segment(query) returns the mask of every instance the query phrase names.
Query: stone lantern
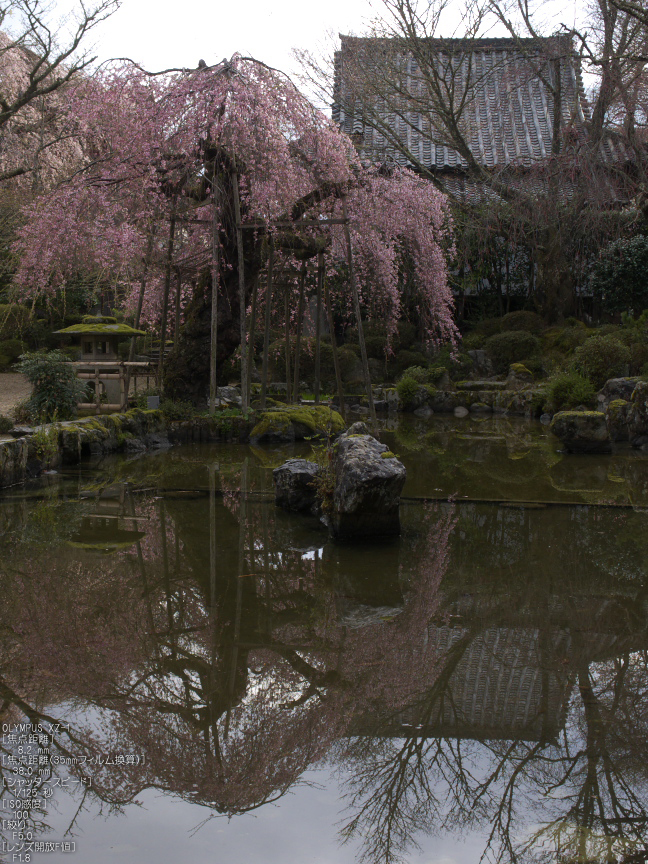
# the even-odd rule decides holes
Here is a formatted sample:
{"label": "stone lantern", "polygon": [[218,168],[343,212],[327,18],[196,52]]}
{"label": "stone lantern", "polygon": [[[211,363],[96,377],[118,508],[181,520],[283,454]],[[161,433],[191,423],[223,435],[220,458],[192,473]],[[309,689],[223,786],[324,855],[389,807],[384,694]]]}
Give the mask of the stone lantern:
{"label": "stone lantern", "polygon": [[79,378],[87,380],[89,385],[94,391],[94,402],[79,403],[79,408],[94,408],[98,414],[102,407],[107,410],[122,410],[127,408],[128,400],[127,384],[130,377],[139,374],[151,375],[148,363],[127,363],[121,360],[118,353],[118,343],[120,339],[141,335],[145,335],[143,331],[135,329],[126,324],[117,322],[116,318],[105,316],[86,316],[81,323],[56,331],[57,334],[77,335],[81,337],[81,360],[74,363]]}

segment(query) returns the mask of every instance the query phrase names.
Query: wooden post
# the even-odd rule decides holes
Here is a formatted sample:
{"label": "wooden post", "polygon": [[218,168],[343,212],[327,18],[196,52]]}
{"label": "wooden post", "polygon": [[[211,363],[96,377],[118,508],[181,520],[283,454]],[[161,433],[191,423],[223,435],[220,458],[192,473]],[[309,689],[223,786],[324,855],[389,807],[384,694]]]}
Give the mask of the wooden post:
{"label": "wooden post", "polygon": [[314,399],[315,405],[320,405],[320,382],[321,372],[320,368],[321,360],[320,346],[321,338],[321,312],[322,286],[324,274],[324,263],[323,252],[318,252],[318,260],[316,298],[315,356],[315,378]]}
{"label": "wooden post", "polygon": [[[146,255],[144,261],[144,267],[140,282],[140,287],[137,305],[134,325],[134,329],[139,329],[144,298],[147,281],[147,275],[152,255],[156,229],[152,227],[148,240]],[[132,363],[134,360],[136,341],[137,337],[133,336],[130,340],[128,362]],[[130,389],[130,372],[127,370],[126,381],[126,404],[128,404],[128,397]],[[137,389],[137,379],[135,379],[135,392]]]}
{"label": "wooden post", "polygon": [[177,196],[173,197],[169,228],[169,235],[165,273],[164,291],[161,326],[160,343],[160,351],[158,363],[158,374],[160,386],[162,382],[162,373],[166,340],[167,323],[172,266],[175,232]]}
{"label": "wooden post", "polygon": [[324,297],[331,339],[336,384],[340,406],[340,413],[344,420],[346,420],[346,409],[338,355],[335,334],[333,314],[330,299],[330,295],[327,286],[324,269],[322,275],[322,279],[324,291]]}
{"label": "wooden post", "polygon": [[245,412],[249,407],[249,397],[247,367],[246,338],[246,305],[244,271],[243,233],[241,223],[241,214],[239,188],[239,178],[237,172],[233,171],[231,175],[231,180],[234,203],[238,259],[238,279],[240,314],[240,339],[241,361],[241,386],[242,408]]}
{"label": "wooden post", "polygon": [[211,273],[212,288],[210,334],[210,380],[209,413],[214,414],[216,409],[217,391],[217,341],[218,307],[219,270],[220,260],[219,224],[220,214],[220,189],[217,183],[217,161],[215,156],[212,177],[213,212],[212,217],[212,250]]}
{"label": "wooden post", "polygon": [[291,357],[289,304],[288,300],[289,282],[288,279],[285,284],[284,295],[284,308],[285,330],[285,358],[286,374],[287,400],[288,404],[292,404],[291,371]]}
{"label": "wooden post", "polygon": [[99,371],[99,367],[95,365],[95,414],[98,415],[100,414],[100,388]]}
{"label": "wooden post", "polygon": [[299,279],[299,293],[298,314],[295,353],[294,380],[293,391],[295,402],[299,405],[300,397],[300,386],[299,382],[301,338],[302,333],[304,310],[305,285],[306,269],[306,262],[303,261]]}
{"label": "wooden post", "polygon": [[345,220],[344,227],[347,249],[347,260],[349,271],[349,277],[358,329],[359,342],[361,354],[364,381],[368,399],[370,416],[373,423],[375,424],[376,420],[375,408],[373,400],[373,395],[361,315],[361,310],[354,269],[350,232],[348,222],[348,217],[345,197],[343,195],[342,200],[343,216]]}
{"label": "wooden post", "polygon": [[267,282],[265,304],[265,315],[264,340],[262,364],[261,403],[261,410],[265,410],[266,406],[266,396],[268,372],[268,362],[269,344],[271,320],[271,307],[273,283],[274,253],[274,241],[272,235],[270,235],[269,242],[269,252]]}
{"label": "wooden post", "polygon": [[182,284],[180,268],[176,268],[176,285],[175,308],[174,337],[174,348],[177,348],[177,346],[179,335],[181,311],[181,292]]}
{"label": "wooden post", "polygon": [[120,405],[122,410],[125,410],[127,407],[127,401],[125,398],[125,379],[126,371],[124,367],[120,365],[119,385],[120,383]]}

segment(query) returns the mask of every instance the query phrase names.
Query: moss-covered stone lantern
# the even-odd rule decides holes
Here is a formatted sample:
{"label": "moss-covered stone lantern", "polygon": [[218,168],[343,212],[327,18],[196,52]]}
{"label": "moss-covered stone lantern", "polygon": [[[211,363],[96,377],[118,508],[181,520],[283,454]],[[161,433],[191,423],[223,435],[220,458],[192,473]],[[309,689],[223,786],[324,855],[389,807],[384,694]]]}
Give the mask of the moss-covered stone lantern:
{"label": "moss-covered stone lantern", "polygon": [[[87,379],[90,387],[94,390],[94,401],[90,403],[80,403],[79,408],[94,407],[98,414],[102,406],[108,410],[120,410],[127,407],[129,377],[136,374],[139,367],[149,367],[146,363],[125,363],[121,361],[118,352],[118,344],[120,339],[141,335],[145,335],[144,331],[133,328],[126,324],[117,322],[117,318],[106,316],[85,316],[80,324],[75,324],[57,331],[56,334],[77,335],[81,337],[81,359],[74,364],[77,368],[77,376],[82,379]],[[151,373],[146,369],[143,374]]]}

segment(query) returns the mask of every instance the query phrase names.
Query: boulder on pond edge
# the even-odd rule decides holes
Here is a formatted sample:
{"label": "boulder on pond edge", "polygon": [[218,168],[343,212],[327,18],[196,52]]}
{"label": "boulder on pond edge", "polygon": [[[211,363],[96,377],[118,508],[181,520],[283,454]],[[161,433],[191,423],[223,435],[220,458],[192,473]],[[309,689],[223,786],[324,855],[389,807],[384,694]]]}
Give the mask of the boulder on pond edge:
{"label": "boulder on pond edge", "polygon": [[294,512],[318,513],[320,508],[317,499],[315,480],[320,472],[320,466],[316,463],[300,458],[286,460],[284,464],[273,470],[273,479],[275,487],[275,503],[283,509]]}
{"label": "boulder on pond edge", "polygon": [[400,535],[400,520],[399,513],[400,497],[406,477],[406,468],[386,446],[369,435],[361,434],[341,435],[336,443],[332,463],[334,482],[332,512],[329,521],[330,534],[336,539],[372,539],[393,537]]}
{"label": "boulder on pond edge", "polygon": [[550,428],[553,433],[570,453],[611,453],[611,441],[607,426],[605,413],[593,411],[561,411],[554,415]]}
{"label": "boulder on pond edge", "polygon": [[289,407],[275,407],[262,413],[257,423],[250,433],[250,440],[253,444],[262,442],[283,443],[289,443],[309,437],[333,437],[343,431],[345,425],[341,415],[325,406],[299,406]]}
{"label": "boulder on pond edge", "polygon": [[609,403],[605,412],[607,427],[611,440],[615,442],[629,441],[629,418],[631,407],[631,403],[624,399],[613,399]]}
{"label": "boulder on pond edge", "polygon": [[645,437],[648,436],[648,382],[642,381],[638,381],[633,391],[631,398],[631,406],[628,413],[629,438],[633,446],[641,446],[644,442]]}

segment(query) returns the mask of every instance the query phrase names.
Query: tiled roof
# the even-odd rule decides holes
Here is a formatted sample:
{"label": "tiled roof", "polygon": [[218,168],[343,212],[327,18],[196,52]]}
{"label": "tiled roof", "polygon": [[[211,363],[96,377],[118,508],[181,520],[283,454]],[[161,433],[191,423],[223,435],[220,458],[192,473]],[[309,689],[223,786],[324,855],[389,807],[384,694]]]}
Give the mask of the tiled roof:
{"label": "tiled roof", "polygon": [[[462,114],[463,134],[476,161],[485,167],[496,171],[511,167],[528,168],[551,155],[553,99],[542,77],[554,84],[556,61],[560,69],[563,125],[569,125],[571,141],[585,140],[587,134],[588,108],[584,93],[579,60],[569,36],[556,36],[541,40],[525,39],[430,40],[431,52],[445,68],[451,68],[456,92],[463,93],[469,81],[469,97]],[[416,164],[441,171],[466,169],[466,161],[435,126],[435,116],[427,107],[425,77],[413,57],[401,52],[394,40],[341,36],[341,47],[335,57],[335,97],[333,117],[345,132],[353,136],[361,157],[372,162],[392,160],[401,165]],[[388,59],[402,64],[402,75],[406,74],[407,87],[417,104],[402,102],[400,111],[391,100],[379,100],[380,84],[368,97],[386,127],[382,132],[363,121],[361,99],[354,91],[350,80],[354,63],[386,64]],[[600,147],[604,163],[621,165],[628,161],[626,150],[618,139],[608,136]],[[398,149],[391,137],[398,138],[413,160]]]}

